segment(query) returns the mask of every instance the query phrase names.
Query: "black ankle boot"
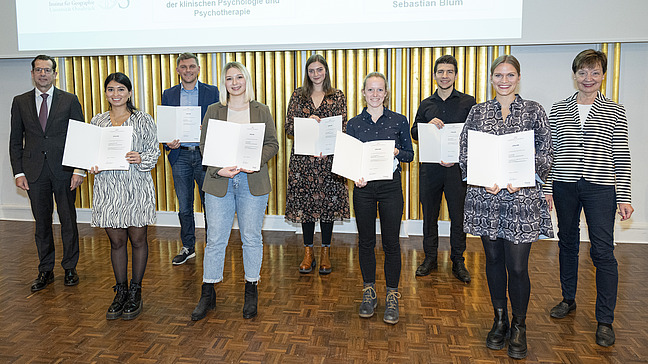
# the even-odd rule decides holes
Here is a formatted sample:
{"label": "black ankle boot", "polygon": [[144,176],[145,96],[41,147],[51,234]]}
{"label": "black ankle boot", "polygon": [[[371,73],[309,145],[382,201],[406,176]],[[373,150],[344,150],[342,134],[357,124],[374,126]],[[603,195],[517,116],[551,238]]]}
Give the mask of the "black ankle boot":
{"label": "black ankle boot", "polygon": [[509,323],[507,311],[505,308],[494,308],[494,322],[492,327],[487,336],[486,341],[486,345],[489,349],[498,350],[502,349],[505,345],[509,327]]}
{"label": "black ankle boot", "polygon": [[141,313],[143,305],[141,295],[141,284],[131,281],[130,286],[128,293],[128,299],[124,305],[122,317],[123,320],[131,320],[137,317]]}
{"label": "black ankle boot", "polygon": [[112,288],[116,293],[114,299],[107,312],[106,317],[109,320],[117,319],[121,316],[126,302],[128,298],[128,287],[127,283],[118,283]]}
{"label": "black ankle boot", "polygon": [[201,296],[199,301],[196,307],[192,313],[190,318],[194,321],[202,320],[206,315],[208,311],[215,308],[215,292],[213,283],[203,283],[201,290]]}
{"label": "black ankle boot", "polygon": [[257,287],[257,282],[250,282],[246,281],[245,286],[245,300],[243,308],[243,318],[247,319],[255,317],[257,314],[258,292]]}
{"label": "black ankle boot", "polygon": [[511,358],[518,359],[524,359],[527,355],[527,347],[526,332],[525,317],[518,317],[514,315],[511,324],[511,333],[509,341],[508,354]]}

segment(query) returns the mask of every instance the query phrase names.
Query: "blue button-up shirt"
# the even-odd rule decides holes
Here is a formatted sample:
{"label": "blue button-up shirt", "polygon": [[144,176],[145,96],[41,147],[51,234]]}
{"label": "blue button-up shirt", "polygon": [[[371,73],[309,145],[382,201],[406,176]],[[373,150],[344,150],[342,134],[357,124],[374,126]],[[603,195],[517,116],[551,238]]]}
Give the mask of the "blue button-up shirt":
{"label": "blue button-up shirt", "polygon": [[[199,106],[199,95],[198,84],[196,81],[195,87],[191,90],[186,90],[181,82],[180,102],[180,106]],[[181,146],[199,146],[199,143],[181,143]]]}
{"label": "blue button-up shirt", "polygon": [[[363,142],[382,140],[395,140],[395,147],[400,151],[396,157],[398,161],[407,163],[413,161],[414,153],[410,133],[408,120],[405,116],[384,108],[382,116],[374,123],[371,116],[367,111],[366,106],[360,114],[348,121],[346,131],[348,135],[350,135]],[[400,164],[397,169],[400,171]]]}

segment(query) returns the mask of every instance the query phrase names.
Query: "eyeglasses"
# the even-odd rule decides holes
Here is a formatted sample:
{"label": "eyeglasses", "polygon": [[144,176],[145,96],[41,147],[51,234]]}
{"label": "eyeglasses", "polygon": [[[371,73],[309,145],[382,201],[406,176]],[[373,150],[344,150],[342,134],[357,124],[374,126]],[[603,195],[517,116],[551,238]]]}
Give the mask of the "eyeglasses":
{"label": "eyeglasses", "polygon": [[54,71],[50,68],[34,68],[34,72],[36,73],[40,73],[44,72],[46,74],[50,74]]}

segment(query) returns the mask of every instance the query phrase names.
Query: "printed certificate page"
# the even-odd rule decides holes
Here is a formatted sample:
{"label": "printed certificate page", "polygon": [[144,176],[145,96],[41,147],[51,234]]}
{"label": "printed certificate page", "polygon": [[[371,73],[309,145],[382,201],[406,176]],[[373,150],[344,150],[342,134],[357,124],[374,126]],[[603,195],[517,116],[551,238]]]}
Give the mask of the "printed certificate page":
{"label": "printed certificate page", "polygon": [[315,120],[310,118],[294,118],[294,140],[295,154],[302,155],[312,155],[316,156],[323,155],[330,155],[334,154],[336,137],[338,131],[342,132],[342,115],[330,117],[321,119],[319,123]]}
{"label": "printed certificate page", "polygon": [[205,149],[203,152],[203,165],[218,167],[236,167],[254,171],[260,170],[260,165],[265,129],[265,123],[238,124],[214,119],[210,119],[205,127],[207,127],[205,143]]}
{"label": "printed certificate page", "polygon": [[468,150],[467,154],[468,176],[468,184],[486,187],[491,187],[495,184],[504,189],[510,182],[513,187],[529,187],[535,185],[534,134],[533,130],[503,135],[496,135],[468,130]]}
{"label": "printed certificate page", "polygon": [[364,143],[338,130],[336,138],[335,150],[332,168],[332,172],[356,182],[363,178],[367,181],[391,179],[393,175],[393,154],[395,141],[391,140],[379,141],[375,141]]}
{"label": "printed certificate page", "polygon": [[464,123],[459,123],[445,124],[443,128],[439,129],[433,124],[418,123],[419,137],[419,162],[434,163],[457,163],[459,160],[459,147],[460,135],[463,129]]}
{"label": "printed certificate page", "polygon": [[200,106],[169,106],[157,105],[157,119],[158,141],[162,143],[170,142],[177,139],[181,142],[200,142],[201,109]]}
{"label": "printed certificate page", "polygon": [[129,170],[129,164],[126,160],[126,154],[131,150],[133,126],[108,127],[104,128],[71,119],[68,128],[62,164],[73,167],[87,169],[98,166],[100,171],[105,170]]}

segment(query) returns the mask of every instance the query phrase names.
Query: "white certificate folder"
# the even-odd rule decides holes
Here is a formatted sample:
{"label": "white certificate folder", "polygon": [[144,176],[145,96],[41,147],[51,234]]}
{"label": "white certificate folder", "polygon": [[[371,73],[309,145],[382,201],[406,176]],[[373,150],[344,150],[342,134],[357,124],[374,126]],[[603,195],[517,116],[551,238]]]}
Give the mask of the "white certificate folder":
{"label": "white certificate folder", "polygon": [[419,143],[419,162],[432,163],[457,163],[459,160],[459,145],[460,135],[463,129],[464,123],[458,123],[446,124],[440,130],[435,124],[418,123]]}
{"label": "white certificate folder", "polygon": [[206,126],[205,149],[203,152],[203,165],[223,168],[226,167],[236,167],[259,172],[263,145],[265,129],[265,123],[260,123],[240,124],[218,120],[210,119]]}
{"label": "white certificate folder", "polygon": [[131,151],[133,128],[132,126],[109,127],[101,127],[70,119],[67,133],[65,146],[62,163],[64,165],[84,169],[89,169],[95,166],[100,170],[129,170],[129,164],[126,159],[126,154]]}
{"label": "white certificate folder", "polygon": [[514,187],[528,187],[535,186],[535,163],[534,134],[533,130],[502,135],[495,135],[469,130],[468,134],[467,169],[467,184],[491,188],[495,184],[504,189],[509,183]]}
{"label": "white certificate folder", "polygon": [[338,131],[342,132],[342,115],[323,118],[318,123],[315,119],[309,118],[294,118],[294,150],[296,155],[312,155],[316,156],[323,155],[330,155],[334,154],[336,136]]}
{"label": "white certificate folder", "polygon": [[157,105],[157,119],[158,141],[161,143],[167,143],[177,139],[181,142],[200,142],[201,110],[201,106],[169,106]]}
{"label": "white certificate folder", "polygon": [[367,182],[375,180],[389,180],[393,178],[394,166],[394,154],[395,140],[388,140],[372,141],[364,143],[353,137],[341,132],[337,132],[334,157],[332,167],[332,172],[354,181],[357,182],[362,178]]}

